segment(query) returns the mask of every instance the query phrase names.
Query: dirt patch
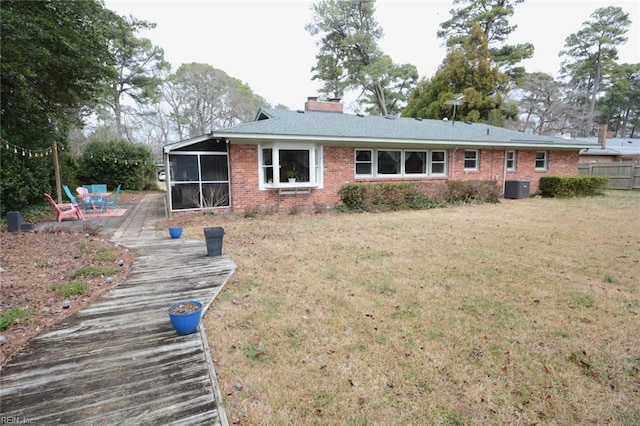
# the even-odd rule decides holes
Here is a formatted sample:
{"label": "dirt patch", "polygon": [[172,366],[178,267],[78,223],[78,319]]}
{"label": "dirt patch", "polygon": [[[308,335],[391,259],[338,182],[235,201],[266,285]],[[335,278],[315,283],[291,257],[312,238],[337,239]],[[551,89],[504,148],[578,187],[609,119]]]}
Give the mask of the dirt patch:
{"label": "dirt patch", "polygon": [[[90,235],[84,232],[65,229],[58,229],[52,232],[21,232],[15,233],[3,232],[0,241],[0,266],[5,271],[1,272],[0,316],[7,318],[11,313],[21,312],[1,334],[5,341],[0,347],[0,365],[4,366],[9,359],[23,348],[28,341],[46,330],[52,325],[77,312],[106,291],[124,280],[135,255],[126,249],[115,246],[97,235]],[[65,288],[75,288],[85,289],[81,295],[64,294]],[[99,271],[116,272],[107,276],[101,274],[97,276],[90,275]],[[85,271],[89,275],[83,275],[81,268]]]}
{"label": "dirt patch", "polygon": [[186,302],[188,303],[184,303],[174,306],[169,309],[169,313],[174,314],[180,315],[189,314],[197,311],[202,307],[192,302]]}

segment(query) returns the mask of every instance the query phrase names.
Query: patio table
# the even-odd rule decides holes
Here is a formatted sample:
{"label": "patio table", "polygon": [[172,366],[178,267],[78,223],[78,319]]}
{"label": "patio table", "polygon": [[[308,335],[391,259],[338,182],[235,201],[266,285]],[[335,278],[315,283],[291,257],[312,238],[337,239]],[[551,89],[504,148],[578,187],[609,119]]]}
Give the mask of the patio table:
{"label": "patio table", "polygon": [[90,196],[92,200],[92,204],[99,206],[100,212],[104,212],[107,208],[107,200],[112,194],[112,192],[90,192],[88,195]]}

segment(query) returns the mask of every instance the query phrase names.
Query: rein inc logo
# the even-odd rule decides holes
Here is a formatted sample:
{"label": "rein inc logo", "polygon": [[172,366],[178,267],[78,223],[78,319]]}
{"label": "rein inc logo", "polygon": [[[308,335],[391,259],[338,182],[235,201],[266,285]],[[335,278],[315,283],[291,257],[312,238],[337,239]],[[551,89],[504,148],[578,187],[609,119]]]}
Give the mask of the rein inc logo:
{"label": "rein inc logo", "polygon": [[33,420],[29,418],[25,417],[13,416],[0,416],[0,424],[12,424],[16,425],[29,424],[34,424]]}

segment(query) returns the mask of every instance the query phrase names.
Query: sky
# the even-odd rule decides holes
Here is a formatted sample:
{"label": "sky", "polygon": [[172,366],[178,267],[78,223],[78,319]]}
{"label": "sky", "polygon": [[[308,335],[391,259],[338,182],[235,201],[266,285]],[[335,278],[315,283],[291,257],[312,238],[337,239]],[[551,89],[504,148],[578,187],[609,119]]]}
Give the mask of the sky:
{"label": "sky", "polygon": [[[264,98],[272,105],[282,104],[291,109],[302,109],[308,96],[317,96],[321,83],[311,80],[318,50],[316,40],[304,28],[312,19],[311,0],[105,0],[105,6],[121,15],[134,17],[156,23],[156,28],[138,34],[164,49],[165,57],[175,71],[180,65],[193,62],[208,64],[249,85],[253,92]],[[627,13],[632,22],[626,44],[619,47],[619,63],[640,63],[640,0],[527,0],[516,7],[510,23],[519,26],[508,38],[508,43],[520,43],[531,42],[535,48],[535,55],[522,63],[529,72],[544,72],[555,76],[559,72],[561,60],[557,54],[563,49],[566,37],[579,31],[595,10],[601,7],[619,6]],[[453,0],[377,0],[375,16],[386,35],[379,41],[380,48],[398,64],[409,63],[415,65],[421,77],[432,77],[447,54],[442,40],[435,37],[441,23],[450,18],[449,12],[453,7]],[[348,109],[354,97],[344,99]]]}

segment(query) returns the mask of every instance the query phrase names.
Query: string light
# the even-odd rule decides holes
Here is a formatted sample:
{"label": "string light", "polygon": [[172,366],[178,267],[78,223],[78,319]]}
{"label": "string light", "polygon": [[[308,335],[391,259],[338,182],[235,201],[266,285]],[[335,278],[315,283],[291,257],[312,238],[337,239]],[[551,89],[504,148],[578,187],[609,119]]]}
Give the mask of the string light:
{"label": "string light", "polygon": [[50,147],[45,149],[30,149],[18,146],[5,141],[4,145],[7,150],[12,150],[14,154],[18,155],[19,154],[25,157],[36,158],[48,156],[52,154],[53,150],[54,149]]}
{"label": "string light", "polygon": [[[35,150],[22,147],[12,144],[3,140],[5,148],[9,151],[12,150],[14,154],[23,156],[21,157],[38,158],[45,157],[53,154],[53,148],[51,147],[44,149]],[[112,162],[116,164],[133,165],[154,165],[157,163],[152,160],[130,160],[106,156],[99,156],[96,158],[101,158],[103,162]],[[58,150],[62,150],[66,149],[61,145],[57,145]],[[93,153],[88,156],[93,160],[95,158]]]}

